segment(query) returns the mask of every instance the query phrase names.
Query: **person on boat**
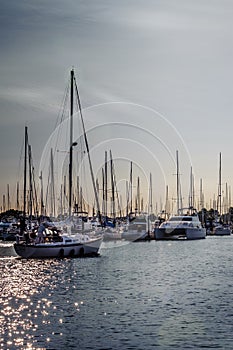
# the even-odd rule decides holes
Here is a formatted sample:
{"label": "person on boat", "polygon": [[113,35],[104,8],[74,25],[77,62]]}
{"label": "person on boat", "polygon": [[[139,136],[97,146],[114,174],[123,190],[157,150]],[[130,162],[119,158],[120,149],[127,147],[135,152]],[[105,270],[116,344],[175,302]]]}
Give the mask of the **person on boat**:
{"label": "person on boat", "polygon": [[30,231],[29,236],[30,242],[35,242],[36,238],[36,228],[33,228],[31,232]]}
{"label": "person on boat", "polygon": [[26,229],[24,232],[24,239],[27,245],[30,241],[29,236],[29,233]]}
{"label": "person on boat", "polygon": [[45,228],[45,223],[41,223],[38,229],[37,238],[36,243],[44,243],[45,230],[46,226]]}
{"label": "person on boat", "polygon": [[20,228],[20,235],[23,236],[25,231],[26,231],[27,225],[26,226],[26,221],[24,217],[20,217],[19,230]]}

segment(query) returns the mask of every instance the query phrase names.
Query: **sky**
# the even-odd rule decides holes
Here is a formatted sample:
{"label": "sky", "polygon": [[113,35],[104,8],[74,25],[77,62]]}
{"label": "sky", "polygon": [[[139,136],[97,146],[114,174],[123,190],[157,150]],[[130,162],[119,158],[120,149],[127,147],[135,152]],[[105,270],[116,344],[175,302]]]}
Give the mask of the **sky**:
{"label": "sky", "polygon": [[[196,199],[199,195],[199,183],[202,178],[206,204],[217,194],[219,153],[222,152],[222,183],[232,187],[233,164],[232,159],[233,69],[233,2],[229,0],[129,0],[109,1],[77,0],[58,1],[1,0],[0,25],[0,162],[0,204],[9,184],[12,207],[16,200],[16,185],[18,181],[22,192],[22,174],[24,129],[27,124],[33,157],[38,180],[40,171],[45,171],[48,151],[51,146],[50,141],[56,127],[70,72],[74,68],[81,98],[85,123],[88,133],[95,175],[100,177],[104,161],[104,152],[111,149],[118,174],[118,182],[124,185],[129,175],[129,162],[133,160],[135,180],[140,175],[142,193],[148,193],[149,174],[152,173],[154,203],[164,202],[165,189],[168,185],[170,198],[175,197],[176,149],[179,153],[179,164],[184,202],[188,197],[191,165],[194,176]],[[57,163],[56,174],[60,171]],[[73,138],[78,139],[78,131]],[[59,147],[67,147],[64,142]]]}

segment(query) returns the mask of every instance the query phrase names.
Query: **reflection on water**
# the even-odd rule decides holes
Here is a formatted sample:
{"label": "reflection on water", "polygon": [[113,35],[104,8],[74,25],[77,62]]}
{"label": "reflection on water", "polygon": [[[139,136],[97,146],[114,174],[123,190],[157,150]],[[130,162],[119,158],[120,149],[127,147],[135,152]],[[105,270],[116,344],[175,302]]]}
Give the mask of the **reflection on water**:
{"label": "reflection on water", "polygon": [[17,255],[14,250],[13,246],[13,242],[10,242],[0,241],[0,259],[4,257],[15,257],[13,256],[17,257]]}
{"label": "reflection on water", "polygon": [[[57,311],[61,312],[61,307],[66,306],[65,300],[59,303],[61,297],[67,299],[66,291],[69,295],[70,289],[75,289],[75,286],[70,286],[71,270],[69,270],[71,261],[53,260],[32,260],[16,259],[2,259],[0,264],[1,272],[1,294],[0,298],[1,310],[0,316],[1,346],[2,349],[10,348],[14,349],[21,348],[33,349],[33,343],[37,343],[36,349],[43,348],[45,343],[49,344],[53,335],[62,336],[62,326],[63,320],[59,315],[59,322],[55,332],[53,321],[56,319]],[[72,306],[72,312],[78,309],[78,302]],[[58,292],[58,284],[59,286],[59,294],[57,299],[52,297]],[[43,347],[37,347],[41,342]]]}
{"label": "reflection on water", "polygon": [[232,299],[233,295],[232,284],[233,267],[232,262],[232,237],[211,238],[194,242],[150,242],[123,245],[111,243],[104,245],[99,258],[31,260],[4,257],[0,259],[1,286],[0,305],[0,346],[2,350],[13,349],[54,349],[58,350],[69,349],[148,349],[199,349],[203,347],[210,349],[232,349],[233,326]]}

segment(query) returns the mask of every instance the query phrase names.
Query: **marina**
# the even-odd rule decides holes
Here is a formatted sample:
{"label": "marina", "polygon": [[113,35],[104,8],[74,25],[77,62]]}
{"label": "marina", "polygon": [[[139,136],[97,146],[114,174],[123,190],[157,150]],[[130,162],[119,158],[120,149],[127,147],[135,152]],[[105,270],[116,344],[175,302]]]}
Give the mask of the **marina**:
{"label": "marina", "polygon": [[0,350],[169,350],[208,349],[233,350],[233,281],[233,171],[232,140],[233,118],[232,80],[233,2],[228,0],[214,1],[161,0],[151,1],[82,1],[1,1],[0,41],[1,52],[0,69]]}

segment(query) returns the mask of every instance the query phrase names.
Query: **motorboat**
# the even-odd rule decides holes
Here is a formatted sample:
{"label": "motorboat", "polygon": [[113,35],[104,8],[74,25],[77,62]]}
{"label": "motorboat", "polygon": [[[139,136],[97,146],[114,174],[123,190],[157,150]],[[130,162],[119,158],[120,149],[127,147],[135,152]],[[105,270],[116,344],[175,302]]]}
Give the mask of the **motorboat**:
{"label": "motorboat", "polygon": [[155,228],[155,240],[170,240],[185,239],[189,240],[202,239],[206,238],[206,229],[202,225],[196,212],[192,214],[182,215],[177,215],[171,216],[168,220],[163,222],[158,228]]}

